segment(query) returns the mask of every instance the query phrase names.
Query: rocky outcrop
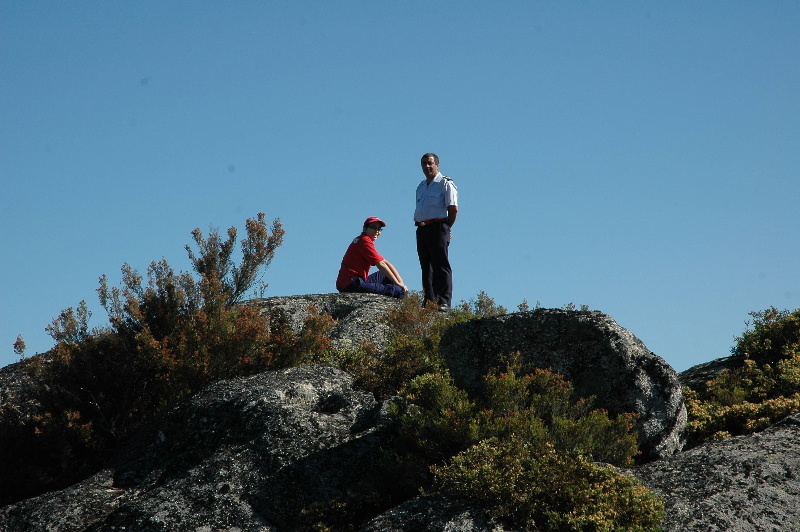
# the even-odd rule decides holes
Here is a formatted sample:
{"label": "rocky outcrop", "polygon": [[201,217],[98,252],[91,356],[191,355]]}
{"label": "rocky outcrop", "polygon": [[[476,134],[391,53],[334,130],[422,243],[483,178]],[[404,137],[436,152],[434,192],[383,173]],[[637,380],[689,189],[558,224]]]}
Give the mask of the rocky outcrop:
{"label": "rocky outcrop", "polygon": [[[325,366],[293,369],[220,382],[178,405],[128,447],[116,464],[67,489],[33,498],[0,509],[0,529],[20,532],[59,531],[239,530],[260,532],[297,529],[293,523],[301,507],[357,482],[386,442],[387,405],[353,389],[348,375]],[[800,416],[793,416],[760,433],[712,443],[626,471],[663,496],[667,510],[664,531],[788,531],[800,524]],[[493,520],[485,510],[434,495],[423,495],[387,510],[361,527],[364,532],[391,531],[511,531]]]}
{"label": "rocky outcrop", "polygon": [[759,433],[709,443],[665,459],[635,468],[631,473],[652,489],[664,497],[666,509],[665,532],[701,531],[706,532],[779,532],[800,529],[800,414],[795,414]]}
{"label": "rocky outcrop", "polygon": [[532,368],[548,368],[564,376],[573,384],[576,394],[581,397],[596,396],[596,407],[606,408],[612,415],[632,412],[636,414],[640,448],[646,460],[664,458],[682,449],[686,414],[680,383],[674,370],[662,359],[648,350],[642,342],[607,315],[594,311],[570,311],[550,309],[537,310],[471,321],[456,325],[447,330],[441,342],[441,351],[457,385],[475,392],[482,386],[481,376],[493,367],[498,367],[502,356],[519,351],[524,370]]}
{"label": "rocky outcrop", "polygon": [[[328,367],[314,365],[219,382],[176,404],[142,433],[106,469],[66,489],[45,494],[0,508],[0,531],[140,531],[173,530],[264,532],[303,529],[303,509],[326,504],[362,481],[391,440],[389,404],[353,388],[350,375]],[[681,439],[664,421],[653,422],[652,416],[673,417],[676,428],[682,424],[674,372],[629,332],[601,313],[538,309],[534,312],[477,320],[454,327],[445,336],[443,348],[453,372],[465,387],[480,387],[481,375],[498,360],[495,356],[519,349],[526,364],[552,368],[569,376],[582,394],[598,396],[597,406],[655,412],[642,427],[654,443]],[[669,445],[651,444],[663,458],[625,471],[663,495],[667,510],[664,531],[749,531],[791,530],[800,526],[800,416],[793,416],[758,434],[709,443],[688,451],[668,452]],[[252,301],[266,312],[277,311],[299,331],[312,304],[320,311],[330,312],[339,322],[329,336],[335,345],[345,346],[368,342],[384,347],[387,332],[377,320],[397,304],[396,300],[367,294],[324,294]],[[394,507],[376,507],[371,521],[354,525],[364,531],[513,531],[494,521],[486,510],[431,494],[411,497]],[[0,368],[0,399],[13,404],[22,420],[39,406],[22,365]],[[696,370],[698,383],[706,377],[703,369]],[[397,479],[385,478],[386,485],[397,485]]]}

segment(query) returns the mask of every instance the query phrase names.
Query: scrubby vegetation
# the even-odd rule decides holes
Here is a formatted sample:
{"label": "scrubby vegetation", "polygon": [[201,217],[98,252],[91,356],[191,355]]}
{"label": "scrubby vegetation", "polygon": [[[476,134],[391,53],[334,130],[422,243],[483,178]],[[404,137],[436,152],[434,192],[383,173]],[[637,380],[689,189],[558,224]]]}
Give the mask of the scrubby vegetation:
{"label": "scrubby vegetation", "polygon": [[109,288],[106,276],[100,277],[99,298],[109,317],[109,325],[89,330],[90,313],[85,302],[62,312],[47,329],[58,344],[48,355],[29,359],[30,374],[41,392],[38,399],[44,408],[32,422],[14,423],[17,414],[13,405],[0,405],[0,420],[11,420],[5,425],[16,429],[0,434],[0,443],[5,455],[0,473],[0,504],[68,485],[96,470],[124,439],[172,401],[218,379],[292,365],[301,361],[303,343],[277,315],[273,321],[249,307],[235,304],[258,279],[258,272],[270,263],[285,234],[278,219],[269,228],[262,212],[256,218],[246,220],[246,235],[241,242],[242,259],[239,265],[233,261],[237,231],[231,227],[224,241],[214,229],[206,240],[199,228],[192,232],[199,255],[186,246],[197,276],[174,272],[166,261],[153,262],[148,269],[146,285],[137,271],[126,263],[122,268],[122,288]]}
{"label": "scrubby vegetation", "polygon": [[[311,308],[302,333],[295,333],[280,313],[264,315],[241,301],[282,242],[284,232],[278,220],[268,229],[263,213],[247,221],[240,264],[233,261],[237,230],[229,229],[225,240],[213,229],[207,239],[198,229],[192,233],[197,252],[186,246],[195,274],[175,273],[164,260],[151,264],[145,281],[130,265],[123,265],[122,287],[110,288],[104,275],[98,291],[101,304],[109,316],[109,326],[90,329],[87,304],[63,311],[48,329],[58,343],[50,354],[30,360],[31,375],[41,388],[43,409],[34,421],[0,436],[5,455],[0,476],[0,504],[68,485],[92,473],[134,432],[175,399],[193,393],[215,380],[308,363],[329,363],[351,372],[357,385],[381,398],[394,397],[395,433],[380,462],[364,474],[360,484],[302,512],[297,521],[317,530],[343,530],[422,491],[438,492],[484,506],[498,518],[529,530],[656,530],[663,514],[662,502],[648,490],[607,464],[628,465],[637,453],[632,416],[611,418],[588,398],[575,398],[570,383],[545,369],[524,375],[513,353],[485,378],[485,394],[474,398],[454,385],[437,350],[442,333],[456,322],[507,313],[484,293],[444,314],[422,306],[418,293],[409,296],[384,318],[392,332],[388,349],[380,353],[370,344],[347,350],[332,349],[325,335],[335,323],[334,317]],[[14,419],[13,405],[0,406],[0,418]],[[385,478],[400,479],[387,490]]]}
{"label": "scrubby vegetation", "polygon": [[706,384],[706,389],[700,392],[684,388],[689,420],[687,432],[690,444],[756,432],[765,428],[787,415],[800,411],[800,308],[792,312],[772,307],[763,311],[751,313],[753,320],[741,337],[737,338],[732,353],[744,360],[741,367],[726,371]]}

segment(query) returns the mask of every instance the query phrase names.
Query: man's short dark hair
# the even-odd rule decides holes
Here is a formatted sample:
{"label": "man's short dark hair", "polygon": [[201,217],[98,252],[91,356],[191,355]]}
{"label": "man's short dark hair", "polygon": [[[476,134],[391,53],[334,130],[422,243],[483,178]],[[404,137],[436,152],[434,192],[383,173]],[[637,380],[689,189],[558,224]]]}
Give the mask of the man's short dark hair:
{"label": "man's short dark hair", "polygon": [[421,158],[421,162],[423,162],[428,158],[432,156],[437,166],[438,164],[439,166],[439,159],[437,155],[429,152],[429,153],[424,154]]}

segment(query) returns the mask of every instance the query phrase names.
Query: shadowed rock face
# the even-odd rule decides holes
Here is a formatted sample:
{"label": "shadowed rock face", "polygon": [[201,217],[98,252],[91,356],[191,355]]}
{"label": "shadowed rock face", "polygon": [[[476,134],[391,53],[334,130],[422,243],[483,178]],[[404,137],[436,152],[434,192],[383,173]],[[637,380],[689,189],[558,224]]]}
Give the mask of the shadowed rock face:
{"label": "shadowed rock face", "polygon": [[705,397],[707,392],[707,382],[717,378],[724,372],[743,366],[744,357],[740,356],[730,356],[699,364],[683,372],[678,375],[681,384],[699,393],[701,397]]}
{"label": "shadowed rock face", "polygon": [[644,459],[656,459],[673,454],[681,449],[686,416],[680,384],[674,370],[662,359],[648,350],[641,341],[607,315],[597,312],[539,309],[534,311],[470,321],[450,327],[442,339],[441,351],[457,385],[476,392],[482,385],[482,376],[493,367],[500,366],[500,357],[519,351],[524,371],[533,368],[548,368],[563,375],[573,384],[576,394],[581,397],[596,396],[596,407],[606,408],[612,415],[631,412],[638,415],[637,427]]}
{"label": "shadowed rock face", "polygon": [[317,366],[291,369],[218,382],[175,407],[123,451],[113,466],[70,488],[31,499],[0,509],[0,530],[28,531],[55,530],[102,530],[148,531],[153,530],[292,530],[301,509],[351,487],[378,456],[383,445],[383,429],[389,423],[385,403],[376,401],[373,396],[353,389],[350,376],[333,368]]}

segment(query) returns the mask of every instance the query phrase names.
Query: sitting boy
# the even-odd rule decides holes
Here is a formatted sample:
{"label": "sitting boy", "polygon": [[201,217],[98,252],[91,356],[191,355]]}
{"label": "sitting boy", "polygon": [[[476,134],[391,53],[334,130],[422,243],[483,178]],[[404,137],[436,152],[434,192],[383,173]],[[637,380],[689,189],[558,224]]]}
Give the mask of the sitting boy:
{"label": "sitting boy", "polygon": [[[354,292],[375,293],[403,299],[408,290],[395,267],[378,253],[373,242],[379,237],[386,224],[377,217],[369,217],[364,221],[362,233],[351,242],[342,260],[336,283],[336,287],[339,292]],[[379,270],[368,276],[369,270],[372,266],[376,266]]]}

